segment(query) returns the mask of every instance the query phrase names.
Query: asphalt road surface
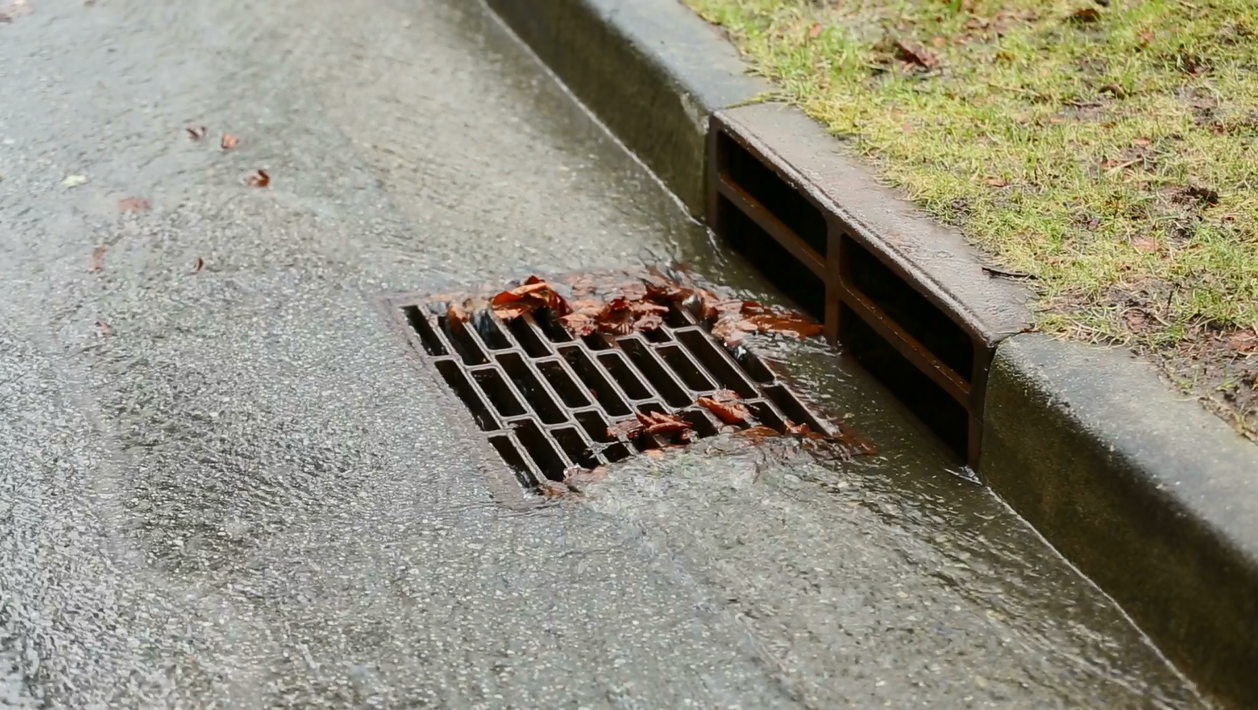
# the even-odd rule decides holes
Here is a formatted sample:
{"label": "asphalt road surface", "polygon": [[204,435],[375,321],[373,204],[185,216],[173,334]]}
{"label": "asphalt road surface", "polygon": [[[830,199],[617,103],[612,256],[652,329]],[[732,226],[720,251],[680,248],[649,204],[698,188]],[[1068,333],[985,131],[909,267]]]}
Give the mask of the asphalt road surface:
{"label": "asphalt road surface", "polygon": [[[956,464],[913,428],[865,378],[815,348],[782,348],[780,356],[818,399],[877,443],[881,455],[843,464],[770,453],[683,453],[621,465],[583,501],[522,512],[499,507],[477,465],[469,418],[415,367],[376,304],[381,293],[452,289],[536,273],[615,267],[673,258],[753,299],[775,300],[746,265],[724,253],[479,4],[470,0],[217,0],[27,0],[0,29],[0,707],[864,708],[1179,708],[1205,705],[1118,610],[985,489],[955,474]],[[246,187],[242,178],[260,167],[272,176],[268,188]],[[223,131],[240,139],[230,152],[218,147]],[[120,209],[133,196],[149,209]],[[195,142],[185,126],[209,127]]]}

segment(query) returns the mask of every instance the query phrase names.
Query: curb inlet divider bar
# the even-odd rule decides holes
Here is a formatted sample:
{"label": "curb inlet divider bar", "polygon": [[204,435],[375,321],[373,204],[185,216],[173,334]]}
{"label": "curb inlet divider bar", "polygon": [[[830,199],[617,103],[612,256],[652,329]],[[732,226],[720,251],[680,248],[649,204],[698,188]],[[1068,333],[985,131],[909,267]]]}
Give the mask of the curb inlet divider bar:
{"label": "curb inlet divider bar", "polygon": [[994,349],[934,285],[913,278],[901,268],[887,247],[868,237],[845,216],[815,195],[795,172],[757,148],[754,142],[718,114],[710,119],[707,221],[711,229],[747,258],[786,295],[824,324],[827,340],[838,345],[895,396],[969,466],[978,471],[982,432],[984,388]]}

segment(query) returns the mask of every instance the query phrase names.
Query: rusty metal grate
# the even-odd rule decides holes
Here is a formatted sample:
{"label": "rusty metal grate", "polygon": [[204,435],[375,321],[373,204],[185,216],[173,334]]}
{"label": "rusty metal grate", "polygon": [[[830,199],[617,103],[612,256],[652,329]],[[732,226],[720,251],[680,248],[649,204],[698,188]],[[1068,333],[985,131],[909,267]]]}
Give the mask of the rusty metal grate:
{"label": "rusty metal grate", "polygon": [[[465,407],[526,492],[539,492],[544,481],[563,481],[572,467],[591,468],[619,461],[641,452],[669,446],[671,442],[646,433],[631,439],[613,430],[615,423],[636,419],[636,414],[663,413],[680,416],[690,424],[693,438],[710,437],[732,426],[742,429],[763,425],[784,434],[789,424],[806,424],[811,431],[838,438],[849,437],[843,427],[812,411],[774,371],[744,345],[725,347],[687,308],[674,304],[658,329],[617,336],[598,334],[575,338],[545,309],[504,322],[485,309],[468,315],[467,321],[452,325],[447,314],[447,300],[420,297],[390,302],[415,351],[428,361]],[[722,390],[734,391],[753,416],[738,425],[726,424],[695,401]]]}

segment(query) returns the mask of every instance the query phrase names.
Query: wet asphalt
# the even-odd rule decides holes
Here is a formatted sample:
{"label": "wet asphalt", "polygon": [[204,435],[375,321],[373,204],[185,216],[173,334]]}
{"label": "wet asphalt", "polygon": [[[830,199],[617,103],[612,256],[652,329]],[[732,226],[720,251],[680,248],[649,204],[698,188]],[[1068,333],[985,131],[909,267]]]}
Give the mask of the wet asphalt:
{"label": "wet asphalt", "polygon": [[[628,461],[580,502],[520,512],[494,502],[471,421],[409,357],[377,305],[382,293],[448,290],[525,275],[623,266],[675,258],[749,298],[776,300],[747,266],[712,242],[640,166],[591,120],[478,3],[438,0],[216,2],[29,0],[32,12],[0,27],[0,707],[899,708],[1194,708],[1207,706],[1111,603],[900,414],[874,385],[825,350],[784,345],[776,352],[818,403],[849,418],[882,452],[859,462],[825,462],[787,451],[697,451]],[[261,167],[273,177],[269,188],[244,187],[242,177]],[[121,213],[118,201],[143,197],[152,209]],[[208,138],[192,142],[184,126],[207,125]],[[228,153],[217,146],[224,130],[241,139]]]}

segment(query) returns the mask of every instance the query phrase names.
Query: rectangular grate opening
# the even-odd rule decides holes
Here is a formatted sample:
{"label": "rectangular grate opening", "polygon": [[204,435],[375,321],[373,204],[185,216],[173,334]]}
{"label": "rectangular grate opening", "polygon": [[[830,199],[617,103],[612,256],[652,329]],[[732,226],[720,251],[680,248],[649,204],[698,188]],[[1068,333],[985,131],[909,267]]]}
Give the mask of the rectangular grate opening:
{"label": "rectangular grate opening", "polygon": [[828,241],[828,231],[825,217],[810,201],[744,148],[728,134],[722,132],[717,135],[717,151],[719,168],[726,178],[753,198],[819,255],[824,259],[827,253]]}
{"label": "rectangular grate opening", "polygon": [[807,313],[821,322],[825,319],[824,301],[826,289],[824,281],[758,225],[723,196],[718,196],[717,220],[722,226],[722,236],[775,286]]}
{"label": "rectangular grate opening", "polygon": [[567,465],[563,458],[535,422],[527,420],[514,425],[517,438],[539,470],[550,480],[562,481]]}
{"label": "rectangular grate opening", "polygon": [[573,429],[554,429],[551,433],[562,449],[575,464],[588,469],[598,466],[599,462],[592,450],[577,430]]}
{"label": "rectangular grate opening", "polygon": [[625,416],[630,414],[631,410],[612,384],[594,364],[590,357],[579,348],[574,347],[562,350],[563,356],[606,413],[612,416]]}
{"label": "rectangular grate opening", "polygon": [[684,384],[691,392],[698,393],[712,391],[716,389],[712,382],[705,376],[681,348],[675,346],[657,347],[656,352],[672,372],[679,376]]}
{"label": "rectangular grate opening", "polygon": [[532,472],[516,445],[511,441],[509,436],[502,435],[489,438],[491,444],[511,469],[517,480],[523,487],[530,488],[536,486]]}
{"label": "rectangular grate opening", "polygon": [[650,348],[635,338],[621,338],[618,342],[621,348],[668,404],[674,407],[685,407],[693,400],[660,363]]}
{"label": "rectangular grate opening", "polygon": [[419,336],[423,347],[429,355],[442,356],[448,354],[445,346],[432,327],[425,313],[418,306],[408,306],[404,310],[407,321]]}
{"label": "rectangular grate opening", "polygon": [[527,413],[525,409],[499,372],[493,369],[479,369],[472,372],[473,377],[480,388],[490,400],[495,410],[504,417],[520,416]]}
{"label": "rectangular grate opening", "polygon": [[489,348],[495,350],[503,350],[512,348],[512,343],[501,330],[496,320],[486,313],[482,313],[471,320],[482,342]]}
{"label": "rectangular grate opening", "polygon": [[743,398],[755,397],[755,389],[730,361],[727,356],[712,343],[705,334],[695,330],[686,330],[676,334],[677,339],[699,362],[710,373],[716,377],[723,388],[733,391]]}
{"label": "rectangular grate opening", "polygon": [[547,391],[521,355],[513,353],[498,356],[498,361],[516,387],[544,423],[553,424],[567,421],[567,416]]}
{"label": "rectangular grate opening", "polygon": [[589,396],[572,378],[558,361],[551,360],[536,363],[539,371],[566,406],[573,409],[588,406],[590,402]]}
{"label": "rectangular grate opening", "polygon": [[598,356],[598,360],[613,379],[628,396],[632,400],[643,400],[651,397],[651,392],[618,353],[605,353]]}
{"label": "rectangular grate opening", "polygon": [[455,362],[448,360],[436,362],[437,370],[450,387],[469,410],[477,424],[483,430],[493,430],[498,428],[496,419],[479,395],[464,372]]}
{"label": "rectangular grate opening", "polygon": [[813,431],[824,431],[817,419],[814,418],[796,397],[779,384],[765,388],[765,393],[784,415],[796,425],[805,424]]}
{"label": "rectangular grate opening", "polygon": [[847,352],[894,395],[951,449],[964,459],[967,455],[968,429],[968,411],[925,373],[919,370],[891,345],[877,334],[862,318],[842,303],[840,318],[840,337]]}
{"label": "rectangular grate opening", "polygon": [[559,323],[555,314],[546,309],[540,309],[534,312],[533,320],[550,341],[557,343],[565,343],[573,341],[572,335]]}
{"label": "rectangular grate opening", "polygon": [[453,328],[445,316],[441,315],[437,317],[439,328],[465,363],[469,365],[479,365],[489,363],[488,358],[474,338],[465,324],[459,324]]}
{"label": "rectangular grate opening", "polygon": [[550,352],[550,348],[545,344],[532,325],[524,318],[515,318],[508,323],[508,330],[523,350],[531,357],[546,357]]}
{"label": "rectangular grate opening", "polygon": [[923,347],[968,383],[971,379],[974,357],[974,347],[971,337],[947,315],[854,239],[844,236],[842,242],[843,264],[841,270],[843,280],[850,289],[858,292],[870,300],[891,320],[920,343]]}
{"label": "rectangular grate opening", "polygon": [[[662,292],[639,299],[657,305],[672,304],[664,323],[618,336],[570,337],[547,331],[546,322],[558,325],[539,305],[531,314],[503,320],[486,308],[451,323],[445,295],[438,301],[394,301],[397,324],[415,344],[412,353],[427,358],[443,382],[463,404],[505,465],[499,475],[511,475],[527,493],[555,495],[554,482],[564,482],[578,468],[592,469],[650,450],[679,447],[694,440],[763,424],[785,434],[788,419],[821,430],[822,420],[744,345],[729,348],[683,308]],[[753,414],[745,422],[729,425],[697,401],[720,390],[734,391]],[[659,273],[647,272],[651,276],[632,276],[658,285]],[[618,283],[632,272],[605,272]],[[484,294],[471,294],[468,299],[485,303]]]}

